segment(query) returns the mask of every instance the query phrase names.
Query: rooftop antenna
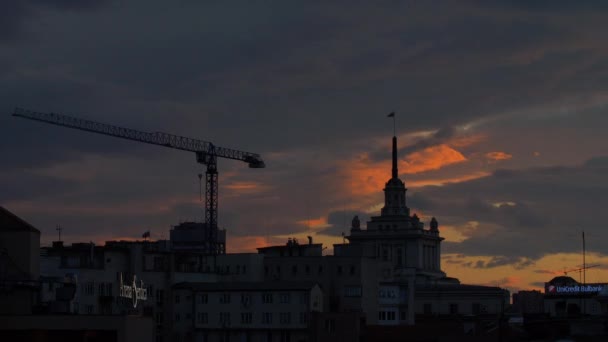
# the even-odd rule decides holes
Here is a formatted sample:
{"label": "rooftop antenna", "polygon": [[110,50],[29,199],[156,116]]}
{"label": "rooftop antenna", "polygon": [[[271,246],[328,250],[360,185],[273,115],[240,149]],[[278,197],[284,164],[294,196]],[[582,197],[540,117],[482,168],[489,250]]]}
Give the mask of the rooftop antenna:
{"label": "rooftop antenna", "polygon": [[58,231],[58,241],[61,241],[61,233],[62,229],[57,223],[56,227],[56,231]]}

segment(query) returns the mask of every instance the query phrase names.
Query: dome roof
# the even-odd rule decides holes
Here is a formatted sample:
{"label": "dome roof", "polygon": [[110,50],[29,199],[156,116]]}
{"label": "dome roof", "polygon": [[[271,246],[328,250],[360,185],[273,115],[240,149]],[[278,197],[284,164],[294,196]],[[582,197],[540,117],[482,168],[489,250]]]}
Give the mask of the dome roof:
{"label": "dome roof", "polygon": [[549,281],[550,284],[555,285],[575,284],[578,284],[578,282],[572,278],[568,276],[558,276]]}

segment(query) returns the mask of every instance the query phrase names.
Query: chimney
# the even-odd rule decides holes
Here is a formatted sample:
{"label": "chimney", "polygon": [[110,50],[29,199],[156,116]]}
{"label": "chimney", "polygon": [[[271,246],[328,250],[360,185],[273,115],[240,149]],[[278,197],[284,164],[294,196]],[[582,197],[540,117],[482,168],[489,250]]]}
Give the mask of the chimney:
{"label": "chimney", "polygon": [[307,236],[309,244],[310,245],[312,245],[312,237],[311,236]]}

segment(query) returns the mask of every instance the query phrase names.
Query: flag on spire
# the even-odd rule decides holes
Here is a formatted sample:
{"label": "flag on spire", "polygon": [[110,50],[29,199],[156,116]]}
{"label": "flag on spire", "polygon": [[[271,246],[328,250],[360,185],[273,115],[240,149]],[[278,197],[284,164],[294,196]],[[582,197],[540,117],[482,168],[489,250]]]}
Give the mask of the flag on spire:
{"label": "flag on spire", "polygon": [[390,112],[392,113],[388,114],[387,118],[388,117],[395,117],[395,112]]}

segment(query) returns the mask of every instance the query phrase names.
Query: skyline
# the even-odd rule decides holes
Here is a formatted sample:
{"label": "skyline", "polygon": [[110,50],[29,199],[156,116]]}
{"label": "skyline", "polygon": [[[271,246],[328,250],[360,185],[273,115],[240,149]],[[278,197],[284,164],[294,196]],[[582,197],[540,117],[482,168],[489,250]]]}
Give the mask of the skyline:
{"label": "skyline", "polygon": [[154,1],[120,4],[116,1],[60,2],[33,1],[1,6],[0,38],[0,109],[0,150],[5,161],[0,169],[0,204],[40,229],[44,244],[56,239],[58,223],[67,242],[84,242],[139,237],[149,229],[154,239],[168,236],[169,226],[186,220],[201,220],[198,175],[203,170],[190,154],[17,119],[9,116],[15,106],[46,112],[55,112],[146,131],[161,131],[213,142],[218,145],[260,153],[267,169],[254,170],[235,162],[219,160],[219,224],[228,232],[228,252],[249,251],[309,235],[326,244],[340,243],[356,213],[363,224],[381,209],[383,184],[390,178],[390,140],[394,129],[386,114],[396,111],[400,177],[408,187],[407,204],[427,225],[432,215],[438,219],[444,240],[442,266],[448,274],[464,282],[497,285],[513,289],[540,288],[540,283],[582,264],[580,234],[584,230],[587,237],[587,264],[604,264],[587,272],[587,282],[602,282],[608,253],[601,242],[608,234],[602,228],[608,217],[602,205],[608,202],[607,114],[607,48],[602,44],[606,26],[606,5],[578,6],[565,2],[471,4],[441,2],[437,7],[413,2],[380,6],[352,5],[350,9],[324,4],[224,7],[220,4],[183,3],[170,6]]}

